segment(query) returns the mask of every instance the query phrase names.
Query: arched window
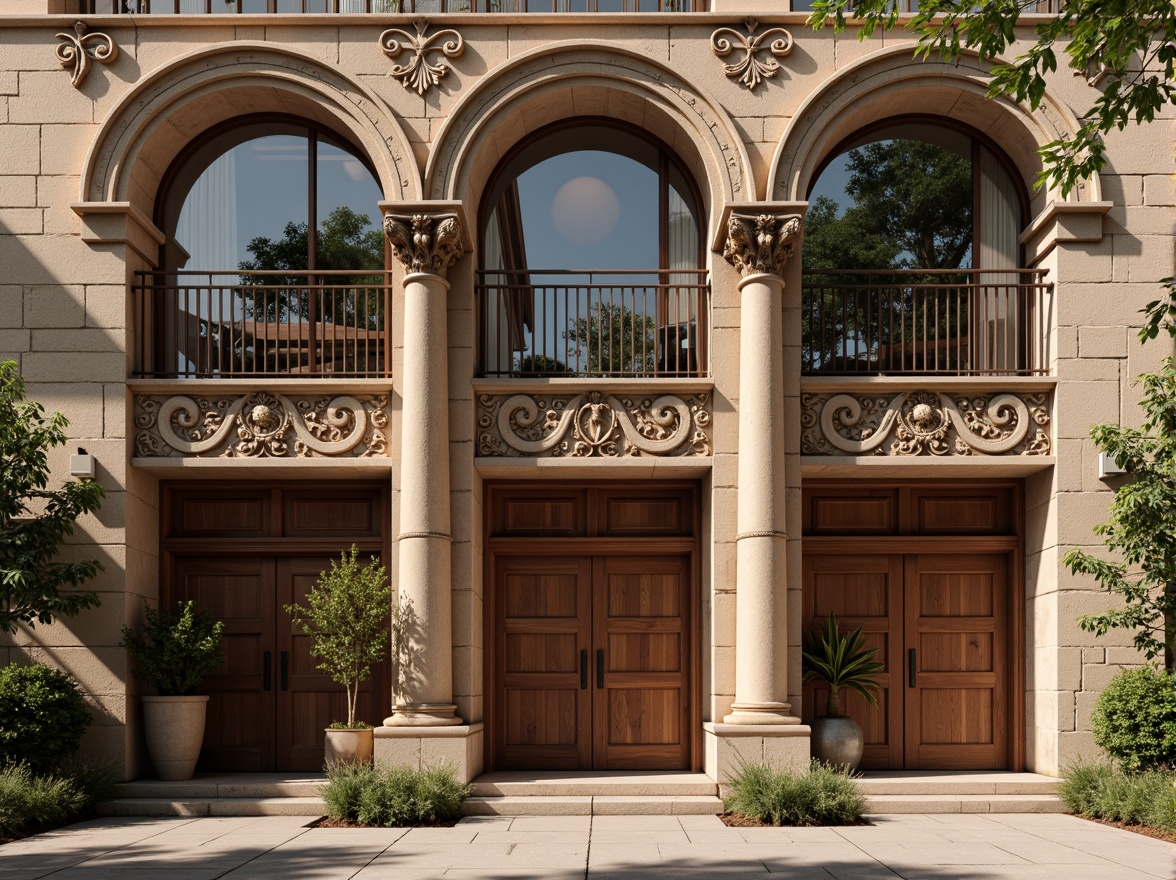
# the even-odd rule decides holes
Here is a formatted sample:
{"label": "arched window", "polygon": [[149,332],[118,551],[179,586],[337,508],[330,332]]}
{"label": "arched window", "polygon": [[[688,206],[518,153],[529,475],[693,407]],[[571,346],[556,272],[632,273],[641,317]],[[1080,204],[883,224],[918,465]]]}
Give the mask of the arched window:
{"label": "arched window", "polygon": [[696,375],[705,371],[705,278],[702,260],[699,202],[694,187],[675,158],[659,143],[636,131],[594,120],[556,126],[523,143],[503,161],[489,185],[481,210],[481,267],[479,278],[481,372],[485,375],[562,375],[629,376]]}
{"label": "arched window", "polygon": [[385,372],[384,317],[386,311],[385,248],[378,207],[383,192],[360,151],[334,135],[306,122],[267,119],[227,125],[194,146],[169,170],[156,218],[165,234],[161,270],[143,288],[154,323],[154,375],[237,376],[281,374],[381,375]]}
{"label": "arched window", "polygon": [[1020,237],[1028,214],[1028,196],[1005,157],[980,134],[934,121],[919,119],[881,125],[859,134],[832,152],[810,189],[803,252],[806,273],[805,320],[805,369],[814,372],[893,372],[998,373],[1034,371],[1035,339],[1028,335],[1041,289],[1036,274],[1024,270]]}

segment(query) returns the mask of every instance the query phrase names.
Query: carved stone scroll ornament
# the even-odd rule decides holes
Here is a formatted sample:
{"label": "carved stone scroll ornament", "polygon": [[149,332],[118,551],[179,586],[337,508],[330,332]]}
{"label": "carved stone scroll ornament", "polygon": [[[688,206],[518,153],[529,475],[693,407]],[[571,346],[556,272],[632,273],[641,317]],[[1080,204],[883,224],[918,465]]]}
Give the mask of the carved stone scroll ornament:
{"label": "carved stone scroll ornament", "polygon": [[136,454],[145,457],[340,457],[377,457],[386,454],[387,396],[290,397],[261,391],[243,395],[198,398],[184,395],[136,397]]}
{"label": "carved stone scroll ornament", "polygon": [[583,394],[555,397],[528,394],[500,395],[484,394],[480,396],[478,455],[490,457],[614,457],[637,456],[706,456],[711,455],[709,395],[701,392],[683,397],[670,394],[656,396],[614,396],[595,391]]}
{"label": "carved stone scroll ornament", "polygon": [[[452,29],[439,30],[426,38],[425,33],[429,25],[427,18],[414,19],[415,36],[402,29],[390,28],[382,33],[379,40],[382,51],[390,58],[394,58],[406,50],[413,51],[413,57],[405,64],[395,64],[389,74],[400,80],[404,87],[416,91],[420,96],[432,86],[437,86],[450,69],[446,61],[429,62],[428,55],[432,52],[440,52],[447,58],[457,58],[464,52],[464,41],[459,33]],[[438,39],[445,39],[445,43],[434,45]]]}
{"label": "carved stone scroll ornament", "polygon": [[794,244],[800,238],[802,219],[799,215],[779,215],[767,214],[751,215],[732,213],[728,220],[727,236],[722,256],[745,276],[763,273],[780,275],[794,252]]}
{"label": "carved stone scroll ornament", "polygon": [[80,88],[89,71],[91,59],[108,65],[118,58],[118,47],[110,36],[101,32],[88,33],[88,26],[83,22],[79,21],[74,24],[74,34],[59,33],[55,36],[62,41],[56,48],[56,56],[63,67],[67,69],[72,68],[71,83],[74,88]]}
{"label": "carved stone scroll ornament", "polygon": [[[792,50],[794,41],[790,32],[778,27],[768,29],[758,35],[754,33],[758,26],[757,19],[749,18],[743,22],[748,31],[747,36],[729,27],[718,28],[711,36],[711,49],[717,57],[724,58],[733,51],[742,50],[746,55],[735,63],[724,63],[724,72],[729,77],[736,77],[748,90],[754,90],[765,80],[775,77],[781,67],[775,59],[788,55]],[[761,61],[757,54],[762,51],[768,52],[770,56]]]}
{"label": "carved stone scroll ornament", "polygon": [[395,256],[409,273],[429,273],[444,276],[449,268],[461,257],[464,251],[460,238],[460,222],[456,214],[433,215],[425,214],[399,215],[387,214],[384,218],[384,227]]}
{"label": "carved stone scroll ornament", "polygon": [[881,455],[904,456],[931,455],[1049,455],[1051,449],[1048,393],[1024,394],[1001,393],[966,396],[934,391],[914,391],[885,396],[850,394],[802,394],[802,453],[808,455]]}

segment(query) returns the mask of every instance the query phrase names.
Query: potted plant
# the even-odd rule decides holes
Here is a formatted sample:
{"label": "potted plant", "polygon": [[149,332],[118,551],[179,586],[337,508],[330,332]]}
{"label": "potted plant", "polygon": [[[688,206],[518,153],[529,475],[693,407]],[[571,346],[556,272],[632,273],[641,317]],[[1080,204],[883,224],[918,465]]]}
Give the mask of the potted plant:
{"label": "potted plant", "polygon": [[147,749],[158,778],[167,781],[189,779],[193,775],[202,745],[208,697],[194,693],[200,682],[222,663],[221,641],[225,624],[214,620],[209,611],[198,612],[193,601],[180,601],[172,613],[145,606],[145,623],[139,630],[123,627],[121,644],[136,662],[136,676],[158,690],[158,696],[142,696]]}
{"label": "potted plant", "polygon": [[312,640],[311,656],[319,660],[317,667],[347,691],[347,721],[333,723],[326,731],[324,745],[326,763],[365,763],[371,760],[373,749],[373,731],[370,725],[356,720],[359,684],[370,676],[372,666],[382,660],[388,645],[391,593],[384,568],[374,555],[366,565],[360,565],[355,544],[338,562],[331,561],[330,570],[321,573],[318,581],[306,595],[306,607],[296,603],[284,606],[285,610]]}
{"label": "potted plant", "polygon": [[835,766],[844,765],[851,771],[856,770],[863,754],[864,738],[859,725],[851,718],[841,715],[840,701],[842,688],[849,688],[859,693],[872,705],[878,703],[875,694],[878,684],[874,676],[884,668],[884,663],[874,660],[878,649],[865,647],[862,625],[847,635],[840,634],[835,616],[831,613],[823,630],[811,630],[806,633],[802,651],[805,681],[816,680],[825,682],[829,687],[825,716],[817,718],[812,723],[811,748],[813,757]]}

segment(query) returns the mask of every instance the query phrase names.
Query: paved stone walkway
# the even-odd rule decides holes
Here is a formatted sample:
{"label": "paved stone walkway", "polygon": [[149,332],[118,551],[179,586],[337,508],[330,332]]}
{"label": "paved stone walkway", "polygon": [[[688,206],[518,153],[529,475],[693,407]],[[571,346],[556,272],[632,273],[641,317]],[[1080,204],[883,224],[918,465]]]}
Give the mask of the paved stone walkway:
{"label": "paved stone walkway", "polygon": [[992,814],[878,816],[873,827],[799,829],[728,829],[714,816],[474,817],[448,829],[309,829],[305,818],[98,819],[0,847],[0,880],[212,880],[218,878],[273,880],[425,880],[429,878],[534,878],[611,880],[772,878],[867,880],[901,877],[907,880],[1126,880],[1175,877],[1176,846],[1064,815]]}

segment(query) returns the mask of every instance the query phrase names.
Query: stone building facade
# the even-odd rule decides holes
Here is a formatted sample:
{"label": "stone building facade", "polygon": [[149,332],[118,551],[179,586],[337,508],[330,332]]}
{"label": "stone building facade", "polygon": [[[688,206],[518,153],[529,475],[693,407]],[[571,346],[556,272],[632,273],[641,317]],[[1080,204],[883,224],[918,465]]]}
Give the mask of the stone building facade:
{"label": "stone building facade", "polygon": [[[135,4],[0,0],[0,355],[17,360],[35,398],[69,416],[71,443],[53,462],[63,479],[76,446],[94,455],[106,503],[80,523],[66,552],[102,559],[101,608],[0,642],[0,660],[53,662],[79,679],[97,715],[86,748],[115,761],[128,779],[147,774],[135,682],[118,635],[150,603],[193,597],[228,621],[227,666],[214,677],[204,767],[231,771],[311,768],[342,695],[319,679],[282,609],[345,547],[380,555],[412,617],[399,670],[380,669],[363,697],[381,758],[412,763],[454,760],[469,779],[485,768],[698,768],[719,779],[740,758],[792,759],[808,754],[808,721],[822,695],[801,685],[801,633],[829,613],[865,626],[888,664],[880,708],[850,705],[868,732],[868,767],[1029,769],[1049,775],[1091,750],[1092,701],[1119,665],[1139,662],[1127,639],[1084,634],[1075,619],[1109,600],[1060,562],[1069,546],[1093,546],[1118,477],[1101,475],[1091,424],[1140,421],[1133,379],[1171,352],[1168,342],[1136,343],[1139,311],[1173,269],[1175,119],[1109,134],[1107,167],[1068,196],[1033,187],[1040,147],[1075,130],[1098,85],[1058,72],[1037,112],[984,96],[986,66],[966,54],[958,64],[912,61],[910,39],[807,30],[804,13],[767,0],[693,0],[693,11],[529,12],[381,12],[348,0],[296,15],[232,2]],[[890,266],[801,270],[815,185],[853,147],[902,139],[935,144],[966,159],[975,184],[969,265],[902,274]],[[353,212],[384,234],[381,266],[324,257],[350,177],[368,188]],[[268,262],[244,230],[304,185],[310,213],[279,215],[268,240],[307,241],[309,263]],[[537,263],[544,226],[558,230],[569,261],[602,240],[621,263]],[[628,229],[631,200],[649,192],[641,229],[617,245],[593,236]],[[297,173],[249,180],[250,161],[294,156]],[[552,214],[533,214],[544,168],[558,185]],[[591,163],[617,160],[616,179]]]}

